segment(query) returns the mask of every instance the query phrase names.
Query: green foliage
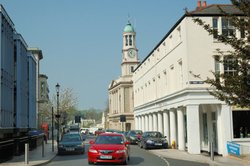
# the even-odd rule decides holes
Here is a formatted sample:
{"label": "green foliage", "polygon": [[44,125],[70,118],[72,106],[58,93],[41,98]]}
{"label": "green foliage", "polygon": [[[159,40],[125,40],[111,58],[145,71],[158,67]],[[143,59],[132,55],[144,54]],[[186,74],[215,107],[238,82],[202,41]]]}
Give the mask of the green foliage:
{"label": "green foliage", "polygon": [[[220,100],[225,102],[230,105],[234,105],[242,107],[250,107],[250,42],[250,0],[231,0],[232,4],[234,5],[244,13],[241,17],[226,13],[221,9],[221,11],[226,18],[230,20],[235,29],[241,32],[245,32],[245,38],[237,38],[235,34],[231,36],[225,36],[219,33],[217,40],[223,43],[232,47],[234,51],[228,51],[224,52],[218,49],[217,50],[217,54],[213,57],[228,57],[233,59],[236,61],[231,61],[229,65],[234,68],[236,74],[230,75],[222,72],[220,73],[212,72],[215,78],[208,78],[204,81],[211,85],[215,90],[210,90],[210,94],[214,96]],[[201,26],[211,35],[218,33],[208,24],[207,24],[198,18],[194,18],[194,20],[197,24]],[[223,64],[226,62],[220,59],[219,63]]]}
{"label": "green foliage", "polygon": [[90,109],[79,111],[75,114],[78,115],[79,115],[84,119],[92,119],[96,121],[97,123],[100,122],[101,122],[102,116],[102,112],[103,111],[99,110],[93,108],[90,108]]}

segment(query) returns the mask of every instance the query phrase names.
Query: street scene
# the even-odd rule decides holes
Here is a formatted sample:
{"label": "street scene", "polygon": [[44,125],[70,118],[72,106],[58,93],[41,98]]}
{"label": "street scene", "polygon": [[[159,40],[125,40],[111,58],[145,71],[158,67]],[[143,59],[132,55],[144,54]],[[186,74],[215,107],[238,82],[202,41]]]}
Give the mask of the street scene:
{"label": "street scene", "polygon": [[142,2],[138,0],[128,0],[124,2],[109,0],[100,1],[96,0],[88,1],[76,0],[72,2],[65,0],[52,1],[48,0],[28,0],[23,2],[16,0],[1,0],[0,5],[1,24],[0,47],[0,65],[1,69],[0,100],[0,165],[6,166],[43,165],[51,166],[88,165],[187,166],[245,166],[250,165],[250,23],[250,0],[192,0],[167,2],[163,0]]}

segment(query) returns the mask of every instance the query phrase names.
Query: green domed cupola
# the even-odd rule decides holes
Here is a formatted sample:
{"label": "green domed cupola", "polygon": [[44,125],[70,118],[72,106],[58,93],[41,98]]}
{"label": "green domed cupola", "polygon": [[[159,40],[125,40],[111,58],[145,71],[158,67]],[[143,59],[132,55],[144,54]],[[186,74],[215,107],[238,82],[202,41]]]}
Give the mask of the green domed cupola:
{"label": "green domed cupola", "polygon": [[125,34],[127,32],[135,32],[133,27],[130,22],[129,20],[126,26],[125,26],[124,30]]}

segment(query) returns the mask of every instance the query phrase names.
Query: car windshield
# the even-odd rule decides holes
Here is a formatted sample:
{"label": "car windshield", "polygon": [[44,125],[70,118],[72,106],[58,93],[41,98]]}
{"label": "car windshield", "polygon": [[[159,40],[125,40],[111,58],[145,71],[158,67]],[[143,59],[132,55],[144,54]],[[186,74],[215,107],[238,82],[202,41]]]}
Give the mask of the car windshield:
{"label": "car windshield", "polygon": [[97,137],[95,141],[95,144],[123,144],[124,142],[122,136],[113,136],[101,135]]}
{"label": "car windshield", "polygon": [[63,136],[62,141],[65,142],[72,142],[81,141],[81,139],[80,135],[74,134],[67,134]]}
{"label": "car windshield", "polygon": [[142,131],[138,130],[134,130],[136,131],[132,131],[131,130],[130,135],[141,135],[142,133]]}
{"label": "car windshield", "polygon": [[162,134],[158,132],[147,132],[149,133],[145,133],[146,137],[157,138],[162,138]]}

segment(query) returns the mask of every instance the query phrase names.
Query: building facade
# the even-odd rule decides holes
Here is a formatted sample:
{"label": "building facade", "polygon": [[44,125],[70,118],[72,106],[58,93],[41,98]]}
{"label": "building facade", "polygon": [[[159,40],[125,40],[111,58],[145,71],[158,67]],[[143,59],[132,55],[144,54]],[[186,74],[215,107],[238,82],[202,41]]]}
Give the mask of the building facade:
{"label": "building facade", "polygon": [[47,83],[48,78],[47,76],[43,74],[39,74],[39,81],[38,86],[39,90],[38,101],[38,125],[40,128],[42,124],[45,123],[51,124],[51,105],[49,98],[49,90],[48,81]]}
{"label": "building facade", "polygon": [[117,79],[112,81],[108,88],[109,96],[109,104],[108,121],[107,128],[121,130],[126,131],[134,129],[134,120],[133,107],[134,109],[133,101],[134,97],[133,96],[133,88],[132,75],[134,70],[139,63],[138,54],[138,50],[136,46],[136,33],[133,27],[129,21],[123,31],[123,40],[122,55],[121,72],[121,76]]}
{"label": "building facade", "polygon": [[229,20],[222,15],[221,9],[228,13],[236,15],[242,15],[241,11],[231,5],[207,5],[204,3],[201,7],[200,3],[196,10],[184,14],[164,37],[153,49],[143,61],[139,65],[134,72],[133,76],[134,88],[134,102],[135,128],[145,131],[160,131],[167,137],[169,144],[175,143],[178,150],[186,150],[192,154],[199,154],[203,151],[210,151],[209,144],[213,143],[215,152],[223,155],[227,155],[227,141],[233,141],[243,145],[250,145],[250,131],[245,130],[244,135],[240,136],[240,127],[249,128],[249,123],[241,123],[240,121],[249,122],[250,110],[242,110],[228,105],[223,102],[218,100],[209,94],[208,89],[211,89],[210,85],[206,84],[200,79],[190,73],[199,74],[204,81],[207,77],[213,77],[211,71],[230,72],[232,69],[225,64],[218,63],[218,58],[226,60],[226,57],[214,57],[217,47],[224,51],[231,50],[230,47],[217,41],[215,36],[211,36],[200,26],[193,21],[193,17],[198,17],[213,27],[217,29],[218,33],[230,35],[233,31],[238,37],[242,37],[240,32],[233,28],[230,24]]}
{"label": "building facade", "polygon": [[37,100],[36,95],[38,95],[37,90],[38,77],[37,76],[39,69],[38,63],[40,59],[35,57],[34,52],[30,51],[27,44],[21,34],[17,33],[14,24],[2,5],[0,5],[0,25],[1,23],[0,31],[0,63],[1,73],[0,81],[1,79],[0,92],[0,106],[1,110],[0,115],[0,140],[12,140],[15,136],[15,138],[20,137],[27,135],[29,130],[37,128]]}
{"label": "building facade", "polygon": [[38,49],[40,48],[34,47],[29,47],[28,50],[33,56],[35,61],[36,61],[37,65],[36,63],[36,72],[34,74],[36,75],[34,75],[36,79],[36,89],[35,87],[36,94],[35,92],[36,96],[36,119],[35,117],[36,121],[36,128],[37,128],[41,127],[39,125],[39,98],[40,100],[39,96],[40,92],[39,86],[40,88],[39,82],[40,84],[39,80],[40,70],[40,60],[44,59],[43,58],[43,55],[42,50]]}

